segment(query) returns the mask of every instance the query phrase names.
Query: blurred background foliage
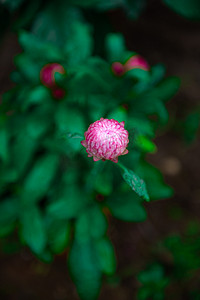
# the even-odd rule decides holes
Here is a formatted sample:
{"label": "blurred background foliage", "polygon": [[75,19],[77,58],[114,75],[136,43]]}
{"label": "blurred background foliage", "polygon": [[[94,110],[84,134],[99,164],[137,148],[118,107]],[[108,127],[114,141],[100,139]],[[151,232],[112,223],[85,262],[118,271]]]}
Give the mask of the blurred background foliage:
{"label": "blurred background foliage", "polygon": [[[108,12],[115,9],[122,9],[128,19],[136,20],[145,10],[148,1],[131,1],[123,0],[103,1],[95,0],[81,1],[77,0],[65,1],[6,1],[1,4],[1,38],[9,28],[17,34],[21,52],[14,59],[15,69],[11,74],[11,80],[15,83],[14,87],[3,94],[0,109],[0,196],[0,235],[2,239],[2,248],[9,253],[10,238],[15,238],[17,244],[10,244],[19,251],[18,236],[22,245],[26,245],[42,261],[51,263],[55,256],[64,253],[67,258],[68,268],[81,299],[90,300],[98,298],[103,278],[114,285],[120,284],[120,278],[116,275],[117,259],[109,230],[113,223],[113,217],[126,222],[142,222],[148,218],[143,200],[159,200],[171,197],[173,193],[172,188],[165,184],[161,172],[147,161],[147,153],[156,153],[157,147],[153,140],[164,132],[170,122],[166,103],[176,94],[180,84],[179,78],[174,76],[166,77],[165,67],[161,64],[154,65],[145,70],[140,65],[118,75],[113,66],[117,61],[123,69],[130,59],[138,56],[138,52],[129,51],[123,33],[116,33],[109,21]],[[155,259],[141,266],[142,270],[130,273],[138,279],[138,299],[165,299],[166,291],[181,282],[182,289],[185,282],[190,282],[199,266],[199,235],[198,227],[194,232],[188,224],[187,236],[173,235],[161,240],[154,254]],[[130,136],[129,154],[119,159],[126,166],[121,175],[119,168],[110,162],[93,162],[87,155],[80,142],[89,124],[102,117],[111,118],[124,122]],[[174,128],[183,138],[187,146],[197,138],[200,119],[199,109],[194,109],[175,123]],[[200,15],[199,1],[167,1],[162,1],[177,13],[190,19],[198,20]],[[193,285],[189,294],[190,299],[199,299],[198,284]],[[141,183],[140,178],[144,179],[147,191]],[[161,256],[167,256],[167,262]]]}

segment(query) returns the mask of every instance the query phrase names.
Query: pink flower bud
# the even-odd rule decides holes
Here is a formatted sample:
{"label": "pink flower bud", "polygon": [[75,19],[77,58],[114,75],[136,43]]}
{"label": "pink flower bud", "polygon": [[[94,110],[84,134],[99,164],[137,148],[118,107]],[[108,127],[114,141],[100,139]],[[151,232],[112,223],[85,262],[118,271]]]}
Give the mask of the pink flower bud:
{"label": "pink flower bud", "polygon": [[124,66],[119,62],[114,62],[111,67],[113,73],[117,76],[122,76],[124,73]]}
{"label": "pink flower bud", "polygon": [[142,57],[138,55],[136,55],[132,56],[125,64],[124,67],[126,72],[130,70],[138,68],[138,69],[142,69],[143,70],[148,71],[150,67],[149,66],[145,59]]}
{"label": "pink flower bud", "polygon": [[42,84],[49,88],[52,88],[56,86],[55,77],[55,72],[57,72],[61,74],[65,74],[65,70],[62,65],[61,65],[57,63],[51,63],[46,65],[41,69],[40,73],[40,77]]}
{"label": "pink flower bud", "polygon": [[116,163],[118,162],[118,156],[127,154],[129,152],[126,148],[129,142],[128,137],[128,131],[124,129],[124,122],[119,122],[113,119],[107,119],[101,118],[101,119],[91,124],[88,129],[85,133],[85,140],[81,141],[81,143],[86,149],[87,154],[88,152],[88,157],[93,157],[93,161],[104,160],[110,160]]}
{"label": "pink flower bud", "polygon": [[61,88],[57,88],[57,87],[53,89],[52,90],[52,94],[54,98],[60,100],[58,99],[62,99],[65,95],[65,90]]}

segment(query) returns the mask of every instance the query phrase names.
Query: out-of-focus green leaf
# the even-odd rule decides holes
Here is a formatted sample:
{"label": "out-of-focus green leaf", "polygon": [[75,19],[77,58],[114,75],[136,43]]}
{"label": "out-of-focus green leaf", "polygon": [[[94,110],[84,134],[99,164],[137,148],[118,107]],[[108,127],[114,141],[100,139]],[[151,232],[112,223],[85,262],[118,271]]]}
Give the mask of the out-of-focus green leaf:
{"label": "out-of-focus green leaf", "polygon": [[144,284],[150,282],[158,281],[159,279],[163,277],[164,273],[164,272],[163,268],[159,265],[155,264],[156,265],[153,265],[147,270],[140,272],[141,273],[137,276],[139,281]]}
{"label": "out-of-focus green leaf", "polygon": [[146,137],[142,135],[140,135],[136,137],[135,141],[135,145],[137,145],[142,151],[147,152],[153,153],[157,150],[156,146],[151,140]]}
{"label": "out-of-focus green leaf", "polygon": [[103,95],[92,95],[92,94],[86,99],[88,99],[89,107],[89,112],[91,121],[94,122],[99,119],[103,116],[104,116],[107,110],[106,104],[110,101],[110,97]]}
{"label": "out-of-focus green leaf", "polygon": [[145,80],[147,82],[149,82],[150,78],[150,75],[148,71],[140,69],[141,68],[134,68],[134,69],[127,71],[125,76],[131,78],[135,80],[136,79],[140,81],[144,84],[145,84]]}
{"label": "out-of-focus green leaf", "polygon": [[149,197],[144,180],[142,179],[131,170],[123,166],[122,169],[122,176],[127,183],[136,194],[137,194],[142,198],[147,201],[149,201]]}
{"label": "out-of-focus green leaf", "polygon": [[[35,64],[35,68],[34,69],[36,74],[36,68],[39,68],[41,62],[46,61],[59,61],[62,59],[62,55],[60,50],[53,44],[47,41],[41,40],[35,35],[31,33],[29,33],[25,31],[21,31],[19,35],[19,42],[25,51],[28,56],[34,58],[32,59],[37,60],[37,64]],[[29,72],[30,76],[29,67],[25,65],[24,65],[23,61],[20,57],[25,57],[21,55],[20,54],[19,58],[18,65],[21,66],[21,70],[24,72]],[[39,79],[38,75],[34,80]],[[24,58],[24,60],[28,59],[29,58]],[[31,62],[32,66],[33,62]]]}
{"label": "out-of-focus green leaf", "polygon": [[68,61],[69,65],[76,65],[81,62],[83,61],[91,55],[93,48],[93,41],[91,37],[91,28],[87,24],[79,22],[74,22],[71,26],[71,32],[70,36],[65,45],[64,50],[66,54],[68,57]]}
{"label": "out-of-focus green leaf", "polygon": [[52,124],[50,120],[51,120],[51,112],[48,111],[48,107],[47,106],[47,110],[40,108],[32,114],[29,114],[29,118],[27,118],[25,132],[25,134],[29,135],[31,138],[35,139],[39,138],[44,135],[49,128]]}
{"label": "out-of-focus green leaf", "polygon": [[0,128],[0,158],[4,161],[2,162],[7,162],[9,157],[9,152],[8,143],[9,139],[8,132],[6,129],[7,128]]}
{"label": "out-of-focus green leaf", "polygon": [[164,245],[167,250],[170,251],[170,255],[172,255],[174,264],[174,268],[173,273],[174,277],[178,279],[182,279],[191,278],[194,273],[194,272],[198,270],[200,266],[200,259],[199,255],[200,247],[200,240],[199,236],[191,236],[183,237],[174,234],[166,238],[164,242]]}
{"label": "out-of-focus green leaf", "polygon": [[98,239],[102,237],[105,233],[107,228],[107,223],[104,215],[101,210],[100,206],[96,205],[93,205],[83,212],[82,213],[77,220],[75,229],[76,233],[76,239],[82,242],[86,241],[92,238],[93,239]]}
{"label": "out-of-focus green leaf", "polygon": [[11,148],[11,154],[14,162],[14,166],[16,169],[19,175],[21,175],[25,170],[28,164],[29,164],[38,145],[37,141],[31,137],[27,135],[23,132],[20,132],[16,137],[15,142],[14,142],[12,147]]}
{"label": "out-of-focus green leaf", "polygon": [[2,4],[4,5],[12,12],[16,10],[16,9],[20,7],[20,5],[26,0],[4,0],[3,2],[2,0],[1,6]]}
{"label": "out-of-focus green leaf", "polygon": [[99,264],[100,264],[102,272],[108,275],[111,275],[115,273],[116,269],[116,260],[114,250],[111,242],[106,238],[102,239],[100,239],[95,242],[95,246],[97,250]]}
{"label": "out-of-focus green leaf", "polygon": [[15,222],[18,216],[19,212],[19,207],[17,202],[16,199],[7,199],[1,202],[0,203],[0,237],[4,236],[10,233],[14,228]]}
{"label": "out-of-focus green leaf", "polygon": [[162,175],[159,170],[143,160],[137,166],[135,171],[144,178],[150,197],[152,200],[161,199],[167,198],[172,196],[173,192],[172,188],[168,186],[164,183]]}
{"label": "out-of-focus green leaf", "polygon": [[150,71],[151,77],[150,82],[151,80],[151,83],[153,86],[159,82],[160,82],[160,80],[164,77],[166,69],[165,71],[165,69],[164,65],[160,64],[158,64],[156,65],[151,67]]}
{"label": "out-of-focus green leaf", "polygon": [[[64,104],[59,106],[59,107],[55,113],[55,120],[57,128],[60,134],[61,133],[66,134],[66,135],[72,132],[76,132],[82,134],[84,133],[85,129],[85,124],[83,116],[79,110],[77,109],[71,109]],[[77,151],[81,149],[82,147],[81,142],[80,144],[80,139],[67,139],[66,142],[70,147],[73,151]]]}
{"label": "out-of-focus green leaf", "polygon": [[197,110],[187,115],[187,116],[183,122],[181,122],[181,130],[183,133],[184,138],[187,143],[190,143],[194,141],[197,136],[199,128],[200,128],[200,111]]}
{"label": "out-of-focus green leaf", "polygon": [[75,240],[72,246],[69,257],[69,266],[72,277],[77,289],[79,295],[82,300],[93,300],[97,299],[99,292],[101,284],[101,270],[98,261],[96,250],[94,246],[91,241],[79,242]]}
{"label": "out-of-focus green leaf", "polygon": [[[23,53],[15,57],[15,63],[19,69],[23,77],[28,81],[34,84],[39,84],[39,77],[38,75],[40,71],[40,67],[33,61],[32,61],[31,57]],[[32,51],[34,51],[33,48]]]}
{"label": "out-of-focus green leaf", "polygon": [[[135,117],[135,116],[127,119],[127,126],[129,133],[133,134],[133,136],[135,132],[138,134],[144,135],[148,135],[150,137],[154,137],[154,129],[152,123],[147,119],[143,117],[144,118]],[[134,139],[134,136],[133,137]]]}
{"label": "out-of-focus green leaf", "polygon": [[130,192],[122,193],[118,192],[111,196],[106,202],[111,212],[116,218],[126,221],[141,222],[145,220],[146,218],[146,212],[144,208],[141,203],[141,199],[137,195]]}
{"label": "out-of-focus green leaf", "polygon": [[[86,59],[91,54],[93,46],[93,40],[91,36],[91,29],[87,23],[82,21],[82,17],[80,11],[74,7],[70,7],[68,1],[58,1],[57,3],[53,2],[50,2],[46,5],[44,10],[39,14],[35,20],[33,27],[33,32],[44,45],[44,41],[49,42],[62,48],[62,52],[67,56],[68,65],[75,65]],[[50,55],[47,51],[47,57]]]}
{"label": "out-of-focus green leaf", "polygon": [[155,300],[164,300],[165,298],[165,289],[169,283],[169,278],[167,278],[164,274],[164,270],[162,266],[158,264],[154,264],[145,270],[139,273],[137,277],[140,283],[141,281],[142,285],[139,289],[137,295],[139,300],[146,300],[150,299]]}
{"label": "out-of-focus green leaf", "polygon": [[[72,98],[80,98],[80,100],[83,96],[85,100],[90,99],[91,102],[91,97],[93,97],[94,101],[100,100],[100,95],[102,95],[102,100],[109,99],[109,95],[112,91],[112,84],[110,84],[110,80],[112,80],[112,77],[107,66],[104,61],[91,59],[87,61],[87,65],[79,66],[76,71],[76,73],[72,81],[68,84],[69,94],[75,95]],[[95,96],[97,99],[95,100]],[[109,105],[109,101],[107,104]]]}
{"label": "out-of-focus green leaf", "polygon": [[50,94],[46,87],[42,86],[38,86],[34,88],[29,92],[29,96],[27,100],[24,104],[24,107],[23,107],[25,110],[30,107],[28,106],[34,105],[38,105],[46,103],[53,100],[50,98]]}
{"label": "out-of-focus green leaf", "polygon": [[128,17],[135,20],[139,17],[145,7],[146,3],[146,0],[126,0],[124,1],[125,3],[125,7]]}
{"label": "out-of-focus green leaf", "polygon": [[70,226],[69,222],[65,220],[61,220],[54,218],[52,218],[52,216],[47,215],[46,222],[46,229],[50,248],[55,254],[60,253],[65,250],[66,247],[69,241],[70,235]]}
{"label": "out-of-focus green leaf", "polygon": [[127,112],[125,109],[126,108],[120,107],[118,107],[116,108],[112,111],[111,111],[107,117],[109,119],[114,119],[118,121],[119,122],[125,121],[123,122],[125,122],[125,126],[126,128]]}
{"label": "out-of-focus green leaf", "polygon": [[126,49],[125,48],[125,44],[124,40],[123,35],[119,34],[112,34],[111,33],[106,36],[106,46],[107,56],[110,62],[121,61],[123,56]]}
{"label": "out-of-focus green leaf", "polygon": [[102,0],[83,0],[85,1],[79,0],[70,0],[70,4],[71,3],[74,5],[79,5],[84,7],[84,6],[88,7],[86,6],[91,6],[96,4],[97,3],[101,1]]}
{"label": "out-of-focus green leaf", "polygon": [[55,176],[57,168],[58,168],[59,160],[58,156],[53,154],[48,154],[44,156],[37,160],[32,169],[29,173],[25,180],[22,192],[21,193],[21,197],[24,203],[32,203],[37,201],[41,199],[47,192],[53,179]]}
{"label": "out-of-focus green leaf", "polygon": [[146,0],[111,0],[109,1],[105,0],[101,0],[100,3],[97,3],[97,8],[101,10],[108,10],[120,7],[124,8],[129,18],[134,19],[134,20],[137,19],[143,10],[145,6],[146,2]]}
{"label": "out-of-focus green leaf", "polygon": [[58,219],[64,220],[72,218],[77,217],[79,214],[83,209],[87,203],[87,199],[86,198],[83,194],[79,188],[78,190],[76,185],[68,185],[66,184],[63,188],[60,195],[59,194],[57,195],[55,200],[49,203],[47,207],[47,213],[51,215]]}
{"label": "out-of-focus green leaf", "polygon": [[165,79],[154,88],[149,94],[151,98],[157,98],[165,102],[172,98],[176,93],[178,90],[180,86],[180,79],[177,77],[169,77]]}
{"label": "out-of-focus green leaf", "polygon": [[111,193],[113,189],[112,180],[112,176],[111,172],[107,171],[105,172],[99,172],[94,180],[94,187],[98,193],[99,193],[106,196],[111,194]]}
{"label": "out-of-focus green leaf", "polygon": [[46,245],[46,234],[43,219],[39,210],[36,206],[30,206],[24,207],[22,211],[21,212],[20,222],[21,226],[21,236],[22,238],[25,242],[31,249],[31,250],[37,254],[38,254],[42,253]]}
{"label": "out-of-focus green leaf", "polygon": [[187,18],[192,19],[199,20],[200,18],[200,4],[199,0],[164,0],[162,1],[166,4],[177,13]]}
{"label": "out-of-focus green leaf", "polygon": [[147,95],[139,97],[131,104],[132,106],[133,111],[135,111],[137,116],[137,114],[145,115],[147,117],[150,115],[156,115],[159,119],[160,122],[164,124],[165,123],[168,121],[168,113],[166,108],[162,101],[154,96],[147,94]]}

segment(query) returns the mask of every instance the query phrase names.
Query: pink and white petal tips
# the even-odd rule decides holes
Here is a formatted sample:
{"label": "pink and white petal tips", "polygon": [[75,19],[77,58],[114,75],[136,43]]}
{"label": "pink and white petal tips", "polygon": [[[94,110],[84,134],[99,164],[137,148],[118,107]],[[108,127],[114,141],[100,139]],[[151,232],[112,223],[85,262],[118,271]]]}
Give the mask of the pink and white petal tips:
{"label": "pink and white petal tips", "polygon": [[110,160],[116,163],[118,162],[118,156],[124,155],[128,153],[128,151],[126,148],[129,142],[128,135],[128,131],[124,129],[124,125],[125,125],[124,121],[119,122],[113,119],[106,119],[102,118],[96,121],[90,125],[88,129],[85,133],[85,140],[81,141],[81,143],[86,149],[87,154],[88,152],[88,157],[93,157],[93,161],[104,160]]}
{"label": "pink and white petal tips", "polygon": [[137,69],[141,69],[147,71],[150,69],[149,65],[145,59],[139,55],[134,55],[125,63],[124,67],[126,72],[137,68]]}

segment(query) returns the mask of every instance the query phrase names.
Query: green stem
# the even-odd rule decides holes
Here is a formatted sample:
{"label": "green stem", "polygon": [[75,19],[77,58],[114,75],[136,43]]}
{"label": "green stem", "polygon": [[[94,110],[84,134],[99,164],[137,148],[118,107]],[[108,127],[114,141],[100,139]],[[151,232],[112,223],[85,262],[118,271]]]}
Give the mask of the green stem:
{"label": "green stem", "polygon": [[118,161],[117,165],[124,171],[126,171],[126,168],[122,163]]}

